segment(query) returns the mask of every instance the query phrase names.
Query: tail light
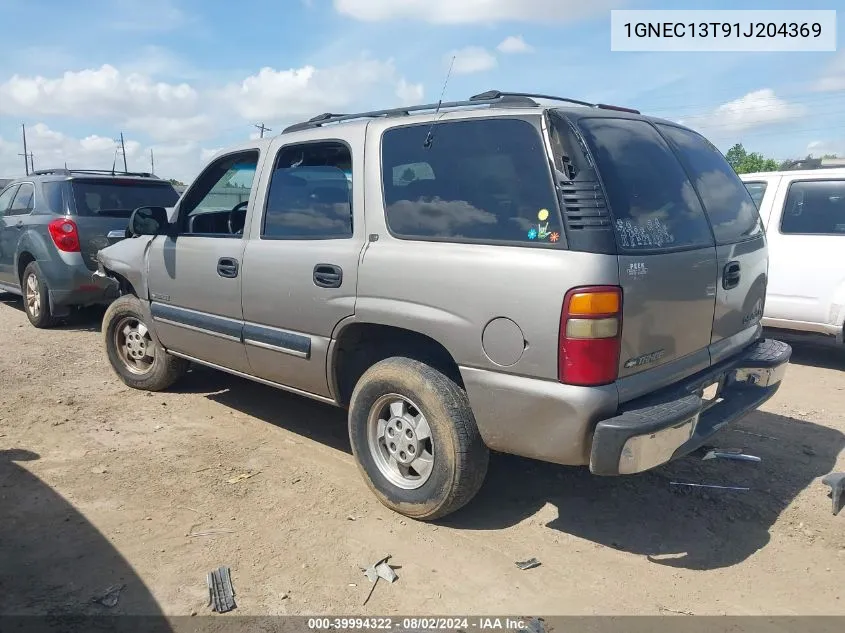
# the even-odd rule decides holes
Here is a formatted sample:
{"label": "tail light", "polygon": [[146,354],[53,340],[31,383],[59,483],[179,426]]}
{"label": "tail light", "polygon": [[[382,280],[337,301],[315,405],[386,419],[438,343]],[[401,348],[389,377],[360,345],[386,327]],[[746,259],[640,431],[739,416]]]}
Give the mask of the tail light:
{"label": "tail light", "polygon": [[598,286],[571,289],[565,296],[561,314],[559,338],[559,379],[562,383],[583,386],[593,386],[613,383],[617,379],[621,344],[622,316],[622,288],[614,286]]}
{"label": "tail light", "polygon": [[78,228],[74,221],[64,218],[60,218],[49,222],[48,227],[49,233],[54,243],[59,250],[65,252],[81,252]]}

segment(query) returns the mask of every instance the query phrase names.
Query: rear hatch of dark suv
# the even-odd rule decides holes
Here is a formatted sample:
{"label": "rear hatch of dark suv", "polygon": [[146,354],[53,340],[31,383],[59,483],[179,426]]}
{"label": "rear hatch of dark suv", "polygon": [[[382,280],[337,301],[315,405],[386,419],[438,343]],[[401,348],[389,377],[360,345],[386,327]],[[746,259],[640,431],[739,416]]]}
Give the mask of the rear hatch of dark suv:
{"label": "rear hatch of dark suv", "polygon": [[173,207],[180,196],[168,181],[151,178],[127,177],[98,177],[75,177],[68,181],[71,212],[78,229],[82,256],[89,269],[96,270],[97,266],[96,258],[97,252],[122,238],[132,212],[138,207],[149,206]]}
{"label": "rear hatch of dark suv", "polygon": [[553,147],[562,154],[562,207],[570,248],[616,255],[623,294],[618,387],[622,403],[679,381],[733,355],[759,336],[767,275],[767,255],[765,239],[758,212],[745,187],[719,151],[701,135],[679,125],[620,112],[585,110],[550,111]]}

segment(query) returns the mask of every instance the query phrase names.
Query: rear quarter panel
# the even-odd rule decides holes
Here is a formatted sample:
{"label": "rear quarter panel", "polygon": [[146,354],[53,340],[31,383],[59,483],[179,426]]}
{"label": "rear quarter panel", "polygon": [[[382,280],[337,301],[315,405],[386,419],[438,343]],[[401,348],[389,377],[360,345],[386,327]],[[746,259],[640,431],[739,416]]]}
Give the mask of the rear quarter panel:
{"label": "rear quarter panel", "polygon": [[48,278],[60,273],[69,263],[83,265],[82,260],[78,253],[60,253],[55,247],[49,235],[47,225],[55,216],[33,214],[25,217],[26,230],[22,234],[18,242],[15,260],[15,274],[19,278],[23,271],[19,264],[24,253],[32,255],[37,261]]}

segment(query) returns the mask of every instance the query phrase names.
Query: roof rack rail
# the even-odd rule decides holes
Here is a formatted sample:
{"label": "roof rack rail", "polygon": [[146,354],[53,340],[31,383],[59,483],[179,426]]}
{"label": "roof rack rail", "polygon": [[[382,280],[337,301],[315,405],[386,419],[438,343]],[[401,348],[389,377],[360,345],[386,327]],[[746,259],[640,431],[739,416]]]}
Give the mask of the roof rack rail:
{"label": "roof rack rail", "polygon": [[514,92],[506,92],[495,90],[492,90],[470,97],[470,101],[482,101],[516,99],[531,101],[534,105],[538,105],[535,99],[541,99],[565,102],[590,107],[596,107],[594,103],[568,98],[542,94]]}
{"label": "roof rack rail", "polygon": [[86,174],[99,174],[119,176],[132,176],[154,178],[159,178],[150,172],[134,172],[114,170],[90,169],[53,168],[51,169],[38,170],[31,172],[31,175],[59,175]]}
{"label": "roof rack rail", "polygon": [[602,109],[613,110],[638,114],[642,113],[638,110],[626,107],[600,103],[596,104],[580,100],[564,97],[542,94],[511,92],[504,92],[496,90],[491,90],[471,97],[471,100],[477,99],[482,100],[513,98],[541,99],[571,103],[584,106]]}
{"label": "roof rack rail", "polygon": [[309,129],[332,123],[338,123],[357,119],[399,116],[407,116],[414,112],[435,111],[468,107],[491,106],[499,105],[506,106],[520,105],[530,107],[536,107],[540,105],[536,99],[543,99],[564,102],[588,107],[624,111],[639,114],[638,110],[602,104],[597,104],[575,99],[540,94],[498,91],[491,90],[473,96],[466,100],[447,102],[434,103],[387,109],[345,114],[323,113],[303,122],[290,125],[283,130],[281,134]]}
{"label": "roof rack rail", "polygon": [[291,125],[283,130],[283,134],[321,126],[330,123],[335,123],[358,119],[397,116],[406,116],[413,112],[420,112],[428,110],[440,110],[472,106],[489,105],[497,101],[481,102],[467,100],[465,101],[458,101],[426,104],[388,109],[378,110],[347,114],[338,114],[326,113],[313,117],[307,121]]}

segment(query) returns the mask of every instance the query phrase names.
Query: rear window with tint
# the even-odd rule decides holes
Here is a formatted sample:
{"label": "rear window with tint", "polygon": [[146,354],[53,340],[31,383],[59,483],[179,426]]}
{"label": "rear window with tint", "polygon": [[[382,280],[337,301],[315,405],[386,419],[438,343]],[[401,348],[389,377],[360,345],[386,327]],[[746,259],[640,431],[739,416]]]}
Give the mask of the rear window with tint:
{"label": "rear window with tint", "polygon": [[761,204],[767,188],[767,182],[744,182],[745,186],[752,198],[756,206],[759,210]]}
{"label": "rear window with tint", "polygon": [[[384,133],[382,144],[383,181],[387,224],[394,235],[406,238],[527,244],[545,243],[552,244],[561,239],[561,224],[547,156],[538,130],[526,120],[503,118],[440,122],[434,128],[429,124],[390,129]],[[425,142],[430,131],[434,141],[427,148]]]}
{"label": "rear window with tint", "polygon": [[90,180],[74,179],[71,186],[78,216],[129,217],[136,208],[143,206],[173,207],[180,197],[169,183],[101,180]]}
{"label": "rear window with tint", "polygon": [[816,181],[797,181],[790,184],[781,223],[781,232],[787,234],[834,234],[845,235],[845,180],[818,180]]}
{"label": "rear window with tint", "polygon": [[662,136],[646,121],[602,117],[583,119],[578,124],[594,158],[605,189],[613,218],[618,246],[627,251],[663,250],[713,245],[712,233],[698,198],[681,164]]}
{"label": "rear window with tint", "polygon": [[685,166],[693,179],[693,183],[704,204],[705,210],[710,220],[717,244],[735,243],[760,235],[763,231],[762,225],[757,207],[745,186],[719,150],[703,137],[692,131],[665,125],[657,125],[676,147]]}

